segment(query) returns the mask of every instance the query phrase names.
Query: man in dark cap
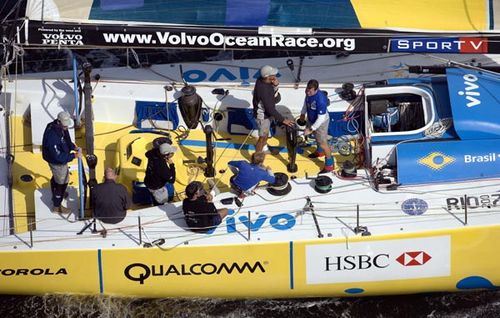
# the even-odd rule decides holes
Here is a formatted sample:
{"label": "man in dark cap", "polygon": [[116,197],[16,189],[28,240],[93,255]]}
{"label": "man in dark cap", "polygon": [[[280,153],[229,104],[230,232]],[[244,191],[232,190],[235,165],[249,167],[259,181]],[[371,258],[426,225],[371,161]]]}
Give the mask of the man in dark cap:
{"label": "man in dark cap", "polygon": [[174,185],[176,177],[175,164],[174,166],[173,157],[177,150],[178,149],[167,142],[162,144],[158,148],[154,148],[145,153],[148,160],[144,182],[144,183],[151,193],[153,197],[153,201],[154,205],[160,205],[172,201],[174,196]]}
{"label": "man in dark cap", "polygon": [[183,200],[183,210],[186,222],[190,230],[200,233],[205,233],[212,230],[221,223],[223,218],[227,216],[228,210],[227,208],[217,209],[212,202],[213,197],[205,191],[201,182],[197,181],[192,181],[186,188],[185,193],[187,198]]}
{"label": "man in dark cap", "polygon": [[73,122],[69,113],[65,111],[59,113],[56,119],[48,124],[44,132],[42,144],[42,151],[43,159],[48,162],[50,168],[52,173],[52,177],[50,181],[51,186],[53,207],[52,211],[58,213],[70,213],[70,209],[61,205],[62,201],[64,197],[69,180],[69,170],[68,163],[74,159],[82,157],[81,148],[72,142],[68,131],[68,127],[72,126]]}
{"label": "man in dark cap", "polygon": [[272,120],[274,120],[285,125],[291,126],[293,125],[293,121],[286,118],[276,110],[276,104],[279,97],[278,88],[279,82],[276,76],[278,73],[278,69],[268,65],[266,65],[260,68],[260,78],[256,81],[253,93],[253,108],[254,114],[257,124],[259,137],[255,147],[257,152],[270,152],[267,144]]}

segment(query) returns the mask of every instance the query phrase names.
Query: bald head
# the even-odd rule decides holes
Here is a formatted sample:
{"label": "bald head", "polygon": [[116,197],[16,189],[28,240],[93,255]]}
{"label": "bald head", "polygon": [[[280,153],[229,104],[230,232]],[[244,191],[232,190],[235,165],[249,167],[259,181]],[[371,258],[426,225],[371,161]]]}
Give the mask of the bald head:
{"label": "bald head", "polygon": [[114,169],[109,167],[105,169],[105,171],[104,176],[106,180],[115,180],[117,176]]}

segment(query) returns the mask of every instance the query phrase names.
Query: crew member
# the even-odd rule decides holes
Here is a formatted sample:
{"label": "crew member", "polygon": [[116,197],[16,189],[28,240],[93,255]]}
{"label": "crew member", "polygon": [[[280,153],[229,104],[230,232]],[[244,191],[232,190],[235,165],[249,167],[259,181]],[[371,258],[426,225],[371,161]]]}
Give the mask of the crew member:
{"label": "crew member", "polygon": [[153,205],[159,205],[164,204],[173,200],[174,192],[174,186],[176,175],[175,166],[173,162],[173,156],[178,149],[166,142],[162,144],[157,148],[154,148],[145,153],[148,160],[144,182],[144,183],[149,190],[153,197]]}
{"label": "crew member", "polygon": [[42,148],[42,154],[43,158],[48,164],[52,173],[52,176],[50,181],[51,187],[53,207],[52,211],[59,213],[68,213],[72,211],[61,204],[64,197],[69,180],[69,170],[68,163],[74,159],[82,157],[81,148],[72,142],[67,127],[72,126],[73,122],[69,113],[65,111],[61,111],[58,115],[56,119],[47,125],[43,135]]}
{"label": "crew member", "polygon": [[276,100],[279,95],[278,88],[279,82],[276,76],[278,72],[278,69],[268,65],[266,65],[260,68],[260,78],[256,81],[253,93],[253,107],[254,115],[258,128],[258,140],[256,144],[256,151],[259,152],[263,151],[270,152],[267,144],[272,120],[274,120],[285,125],[291,126],[294,122],[285,118],[276,110]]}
{"label": "crew member", "polygon": [[236,175],[231,178],[230,182],[232,190],[238,194],[241,198],[249,194],[251,194],[258,184],[262,181],[266,181],[269,183],[275,183],[275,178],[273,172],[269,167],[264,167],[265,153],[261,152],[256,152],[252,154],[250,163],[244,160],[238,161],[230,161],[228,164],[231,169]]}
{"label": "crew member", "polygon": [[130,208],[132,203],[125,186],[116,183],[117,176],[114,169],[110,168],[105,168],[104,182],[95,186],[92,190],[93,216],[104,223],[116,224],[120,222],[125,218],[127,210]]}
{"label": "crew member", "polygon": [[331,150],[328,144],[328,133],[329,117],[327,109],[328,103],[328,99],[324,92],[319,89],[319,84],[317,80],[311,79],[307,84],[305,101],[301,113],[300,118],[301,122],[305,120],[306,112],[309,127],[304,130],[304,135],[306,136],[314,132],[316,141],[318,145],[317,151],[309,155],[309,158],[316,158],[325,156],[325,166],[319,173],[325,173],[333,171],[334,167],[334,159],[332,155]]}
{"label": "crew member", "polygon": [[226,208],[218,209],[215,206],[212,201],[213,199],[212,195],[207,193],[204,189],[202,183],[198,181],[194,181],[189,183],[185,191],[186,197],[183,201],[183,205],[182,206],[186,223],[191,231],[200,233],[204,233],[208,232],[216,227],[221,223],[223,218],[227,216],[228,211]]}

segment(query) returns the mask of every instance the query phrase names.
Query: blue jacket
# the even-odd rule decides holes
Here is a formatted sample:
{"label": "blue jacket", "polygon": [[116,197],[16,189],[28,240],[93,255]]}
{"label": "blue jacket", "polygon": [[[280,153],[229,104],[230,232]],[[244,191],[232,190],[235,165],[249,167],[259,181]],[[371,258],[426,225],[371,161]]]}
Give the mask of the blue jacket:
{"label": "blue jacket", "polygon": [[234,177],[233,182],[236,186],[238,186],[241,190],[246,191],[250,189],[261,181],[263,180],[271,183],[275,183],[275,177],[269,174],[267,170],[257,165],[250,164],[249,162],[241,160],[243,161],[230,161],[228,164],[239,169],[238,174]]}
{"label": "blue jacket", "polygon": [[65,164],[73,160],[76,155],[70,151],[75,149],[76,145],[72,142],[68,131],[63,129],[59,123],[57,119],[47,125],[43,136],[42,147],[42,151],[43,159],[49,163],[54,164]]}

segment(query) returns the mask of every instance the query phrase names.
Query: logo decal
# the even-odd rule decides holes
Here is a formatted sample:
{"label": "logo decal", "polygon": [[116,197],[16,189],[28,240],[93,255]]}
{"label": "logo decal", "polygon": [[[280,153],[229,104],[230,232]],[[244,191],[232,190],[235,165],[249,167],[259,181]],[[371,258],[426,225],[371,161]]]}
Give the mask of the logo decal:
{"label": "logo decal", "polygon": [[436,236],[434,237],[374,241],[366,242],[351,242],[347,244],[312,244],[306,245],[306,284],[328,284],[362,282],[399,280],[419,278],[442,277],[451,276],[451,241],[450,236]]}
{"label": "logo decal", "polygon": [[426,212],[428,208],[428,206],[427,202],[421,199],[417,198],[411,198],[406,200],[401,204],[401,208],[403,212],[409,215],[420,215]]}
{"label": "logo decal", "polygon": [[429,261],[432,257],[430,255],[423,251],[414,251],[412,252],[406,252],[402,254],[398,257],[396,259],[397,262],[404,266],[418,266],[423,265]]}
{"label": "logo decal", "polygon": [[418,164],[419,163],[428,167],[434,170],[440,170],[446,166],[454,162],[456,159],[452,157],[448,156],[445,155],[440,152],[433,152],[428,155],[418,160]]}
{"label": "logo decal", "polygon": [[465,99],[469,102],[467,102],[466,106],[470,108],[481,104],[481,102],[479,98],[480,96],[480,92],[478,91],[479,87],[475,82],[479,81],[478,80],[478,79],[475,75],[471,74],[467,74],[463,76],[465,89],[462,91],[458,91],[458,95],[463,96],[465,96]]}
{"label": "logo decal", "polygon": [[127,266],[124,270],[124,274],[127,279],[138,282],[142,285],[150,276],[165,276],[174,275],[179,276],[202,275],[215,275],[239,273],[239,274],[248,273],[252,274],[258,272],[265,273],[266,271],[263,265],[260,261],[256,261],[253,265],[249,262],[239,263],[235,262],[231,263],[205,263],[183,264],[178,265],[172,264],[147,265],[142,263],[134,263]]}

